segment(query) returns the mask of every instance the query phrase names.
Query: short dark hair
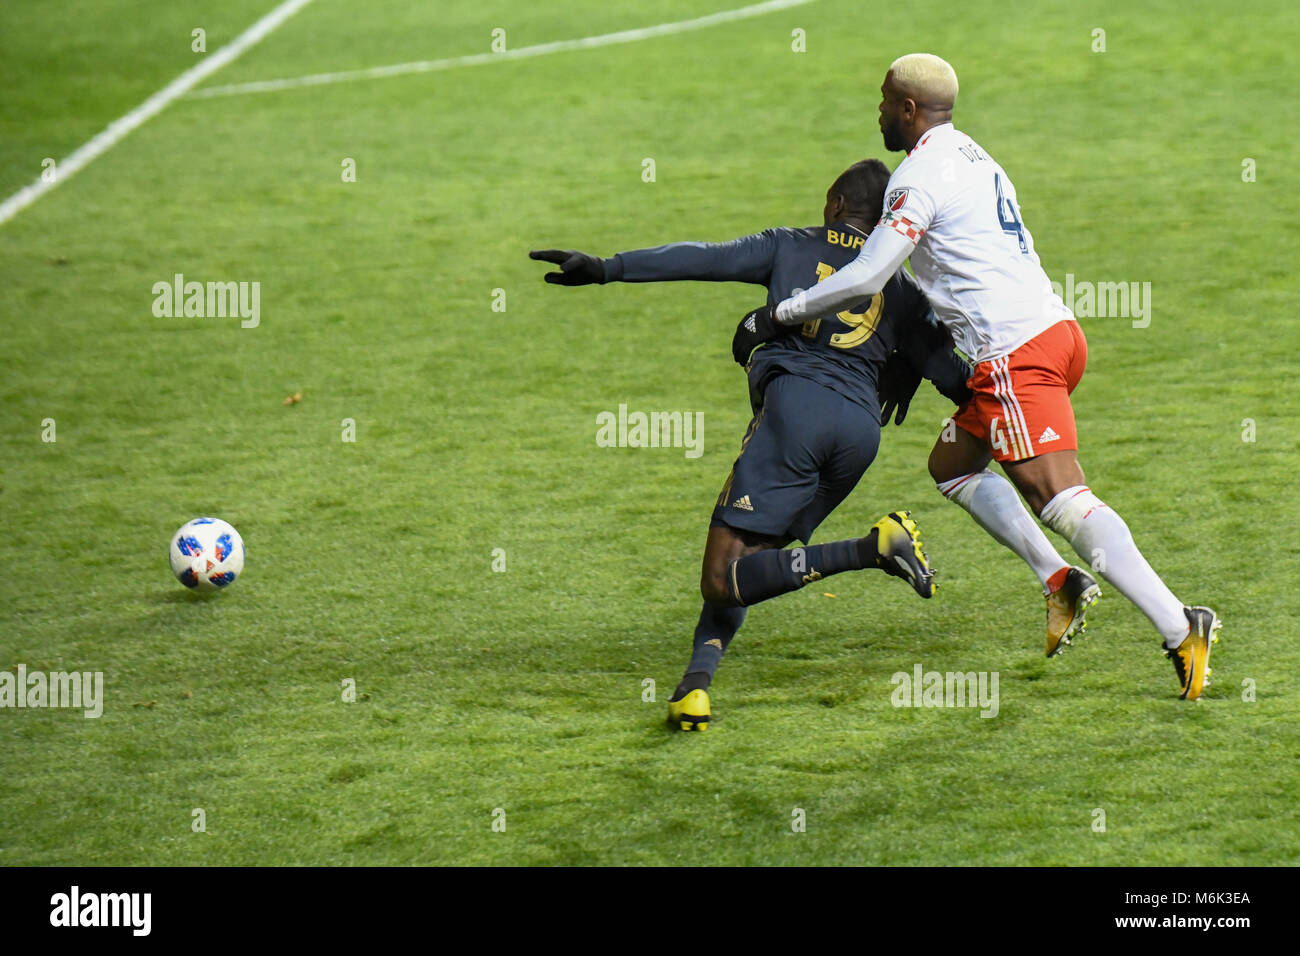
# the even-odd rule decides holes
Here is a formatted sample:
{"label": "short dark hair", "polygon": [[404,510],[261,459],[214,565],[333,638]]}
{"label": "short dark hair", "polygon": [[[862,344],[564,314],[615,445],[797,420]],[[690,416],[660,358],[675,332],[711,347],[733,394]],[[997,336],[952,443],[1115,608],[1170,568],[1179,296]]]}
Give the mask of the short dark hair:
{"label": "short dark hair", "polygon": [[872,158],[856,162],[837,177],[831,187],[831,195],[839,195],[844,198],[848,212],[873,221],[882,212],[885,190],[891,175],[889,170],[881,160]]}

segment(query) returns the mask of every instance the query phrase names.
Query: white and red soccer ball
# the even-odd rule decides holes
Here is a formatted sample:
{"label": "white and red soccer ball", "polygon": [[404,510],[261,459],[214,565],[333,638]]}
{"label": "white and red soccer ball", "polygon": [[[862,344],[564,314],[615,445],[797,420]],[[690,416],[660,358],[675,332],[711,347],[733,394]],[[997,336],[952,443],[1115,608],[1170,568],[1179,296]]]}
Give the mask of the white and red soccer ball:
{"label": "white and red soccer ball", "polygon": [[208,592],[222,590],[233,584],[243,569],[245,554],[243,540],[233,526],[223,520],[209,517],[199,517],[185,524],[173,536],[169,550],[171,569],[179,581],[189,589]]}

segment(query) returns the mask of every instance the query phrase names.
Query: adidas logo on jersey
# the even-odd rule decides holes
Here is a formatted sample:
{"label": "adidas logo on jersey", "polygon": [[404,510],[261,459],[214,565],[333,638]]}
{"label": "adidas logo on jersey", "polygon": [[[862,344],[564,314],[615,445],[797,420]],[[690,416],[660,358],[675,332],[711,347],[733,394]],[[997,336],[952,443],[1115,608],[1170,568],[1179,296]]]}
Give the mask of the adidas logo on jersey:
{"label": "adidas logo on jersey", "polygon": [[1061,436],[1048,426],[1044,431],[1038,440],[1039,444],[1052,442],[1060,439]]}
{"label": "adidas logo on jersey", "polygon": [[748,494],[733,502],[732,507],[753,512],[752,511],[754,510]]}

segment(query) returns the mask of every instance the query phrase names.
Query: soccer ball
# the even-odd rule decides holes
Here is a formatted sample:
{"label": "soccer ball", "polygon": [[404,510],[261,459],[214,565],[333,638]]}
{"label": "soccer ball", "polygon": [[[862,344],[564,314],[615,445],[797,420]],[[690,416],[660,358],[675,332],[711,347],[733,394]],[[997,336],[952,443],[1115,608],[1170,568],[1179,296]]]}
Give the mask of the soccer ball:
{"label": "soccer ball", "polygon": [[199,517],[185,524],[173,536],[169,550],[170,567],[178,580],[188,588],[208,592],[224,589],[234,582],[243,569],[245,554],[242,538],[230,524],[222,520],[209,517]]}

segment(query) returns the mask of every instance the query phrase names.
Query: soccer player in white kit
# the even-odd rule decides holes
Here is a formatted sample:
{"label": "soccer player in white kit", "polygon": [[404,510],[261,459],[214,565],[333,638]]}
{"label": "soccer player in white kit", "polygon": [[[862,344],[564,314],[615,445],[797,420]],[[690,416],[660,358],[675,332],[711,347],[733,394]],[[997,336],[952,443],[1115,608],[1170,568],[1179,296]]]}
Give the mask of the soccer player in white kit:
{"label": "soccer player in white kit", "polygon": [[[932,307],[976,369],[968,384],[974,395],[954,416],[955,436],[935,442],[929,469],[941,493],[967,510],[987,532],[1022,557],[1037,574],[1047,601],[1047,656],[1057,655],[1084,626],[1084,613],[1101,592],[1091,574],[1061,558],[1015,492],[1018,488],[1043,522],[1066,538],[1077,552],[1147,615],[1161,635],[1166,653],[1174,662],[1183,699],[1197,699],[1207,681],[1209,654],[1221,623],[1211,608],[1185,606],[1158,577],[1137,548],[1125,521],[1088,488],[1078,461],[1075,421],[1069,398],[1086,365],[1086,341],[1072,313],[1052,289],[1021,217],[1013,184],[999,164],[950,122],[959,85],[953,67],[935,55],[909,54],[892,63],[881,89],[880,124],[886,149],[908,153],[889,181],[882,216],[857,259],[811,288],[777,304],[774,320],[786,327],[829,316],[878,292],[907,257]],[[995,458],[1011,482],[986,467]]]}

